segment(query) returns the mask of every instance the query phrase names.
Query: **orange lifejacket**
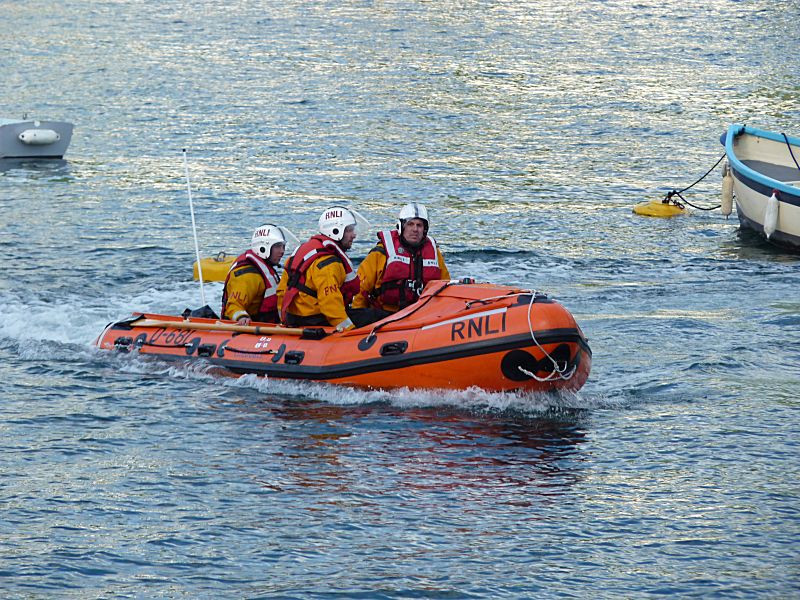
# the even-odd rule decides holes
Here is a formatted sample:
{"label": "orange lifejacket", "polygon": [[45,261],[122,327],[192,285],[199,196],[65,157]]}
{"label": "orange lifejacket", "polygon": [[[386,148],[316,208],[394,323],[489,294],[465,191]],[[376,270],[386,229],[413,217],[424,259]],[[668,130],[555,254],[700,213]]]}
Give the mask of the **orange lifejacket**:
{"label": "orange lifejacket", "polygon": [[307,272],[312,263],[317,259],[323,256],[334,256],[342,261],[345,271],[345,281],[339,286],[346,307],[360,290],[360,281],[351,261],[337,243],[329,237],[319,234],[313,236],[306,242],[298,247],[292,254],[285,266],[287,273],[287,287],[280,310],[280,320],[285,323],[288,308],[298,293],[302,292],[315,298],[317,297],[317,292],[305,285]]}
{"label": "orange lifejacket", "polygon": [[433,238],[427,236],[419,247],[412,249],[403,245],[398,230],[387,230],[377,234],[386,251],[386,263],[381,284],[374,294],[376,302],[379,306],[392,305],[402,308],[417,301],[422,290],[427,282],[441,278],[442,272],[439,264],[436,244]]}
{"label": "orange lifejacket", "polygon": [[277,310],[277,297],[276,293],[279,281],[279,278],[274,267],[255,254],[252,250],[248,250],[236,258],[231,266],[226,277],[223,290],[221,315],[224,316],[228,299],[228,282],[235,269],[247,265],[255,266],[264,281],[265,289],[265,293],[259,308],[259,314],[252,317],[256,320],[263,318],[263,315]]}

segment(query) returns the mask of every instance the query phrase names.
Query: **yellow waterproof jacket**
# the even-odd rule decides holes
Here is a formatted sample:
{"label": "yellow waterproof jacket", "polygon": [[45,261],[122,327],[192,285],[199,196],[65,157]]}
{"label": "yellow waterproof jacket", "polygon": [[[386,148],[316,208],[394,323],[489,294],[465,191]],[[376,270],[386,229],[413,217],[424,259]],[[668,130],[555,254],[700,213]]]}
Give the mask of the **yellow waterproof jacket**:
{"label": "yellow waterproof jacket", "polygon": [[[331,326],[341,326],[345,330],[353,327],[346,312],[344,300],[340,288],[344,284],[346,274],[344,266],[338,257],[327,255],[320,257],[313,261],[306,272],[305,286],[318,293],[316,298],[301,291],[296,296],[288,307],[287,312],[300,317],[307,317],[321,314],[325,316]],[[278,307],[282,306],[288,283],[288,271],[289,259],[286,263],[277,291]]]}
{"label": "yellow waterproof jacket", "polygon": [[257,319],[266,289],[264,283],[264,279],[255,267],[248,265],[243,265],[233,270],[226,284],[227,293],[227,301],[224,314],[222,315],[223,319],[237,320],[242,317],[247,316]]}
{"label": "yellow waterproof jacket", "polygon": [[[385,248],[379,241],[358,268],[358,274],[361,284],[361,292],[353,299],[352,308],[365,308],[371,306],[370,297],[373,292],[379,289],[382,284],[387,260]],[[444,261],[443,255],[437,246],[437,256],[442,280],[450,280],[450,275]],[[383,309],[393,313],[400,309],[397,305],[382,305]]]}

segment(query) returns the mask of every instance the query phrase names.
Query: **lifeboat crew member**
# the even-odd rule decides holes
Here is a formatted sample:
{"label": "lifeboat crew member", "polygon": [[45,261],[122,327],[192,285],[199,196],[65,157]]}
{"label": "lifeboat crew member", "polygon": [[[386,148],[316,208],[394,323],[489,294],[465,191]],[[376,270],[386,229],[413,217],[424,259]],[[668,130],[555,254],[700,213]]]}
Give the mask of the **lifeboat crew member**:
{"label": "lifeboat crew member", "polygon": [[222,318],[236,321],[240,324],[246,325],[253,321],[278,323],[277,289],[279,281],[279,276],[276,270],[285,252],[286,238],[281,228],[272,224],[266,224],[256,229],[252,237],[251,248],[238,257],[230,268],[225,281],[222,299]]}
{"label": "lifeboat crew member", "polygon": [[350,210],[339,205],[326,209],[319,218],[318,227],[319,234],[315,235],[296,249],[285,263],[285,268],[278,287],[278,300],[281,322],[290,326],[335,326],[338,332],[355,327],[347,313],[346,308],[360,288],[357,272],[346,253],[351,247],[356,237],[356,218]]}
{"label": "lifeboat crew member", "polygon": [[404,205],[399,214],[396,229],[378,232],[378,242],[358,268],[358,273],[361,284],[360,293],[353,302],[354,309],[370,306],[377,309],[392,313],[416,301],[425,285],[431,280],[451,279],[441,251],[433,238],[428,236],[429,222],[427,208],[418,202]]}

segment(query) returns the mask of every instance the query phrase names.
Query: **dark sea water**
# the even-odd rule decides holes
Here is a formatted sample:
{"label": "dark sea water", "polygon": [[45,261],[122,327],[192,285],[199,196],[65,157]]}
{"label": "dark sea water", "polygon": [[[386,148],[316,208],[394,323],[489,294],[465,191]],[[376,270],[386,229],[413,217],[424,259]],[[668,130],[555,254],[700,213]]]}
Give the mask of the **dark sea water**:
{"label": "dark sea water", "polygon": [[[65,162],[0,164],[0,561],[0,589],[4,598],[646,598],[787,598],[800,596],[800,256],[772,249],[713,210],[666,221],[635,216],[630,207],[696,181],[723,154],[718,137],[732,121],[800,135],[800,4],[795,0],[454,2],[193,2],[0,0],[0,116],[70,120],[77,126]],[[202,367],[183,367],[96,351],[91,343],[107,323],[137,310],[172,312],[200,304],[181,148],[187,149],[201,252],[240,251],[261,222],[279,220],[301,237],[311,234],[320,210],[335,202],[358,208],[378,230],[408,201],[424,201],[453,276],[535,287],[555,297],[573,312],[589,338],[595,361],[585,389],[571,396],[354,390],[314,384],[214,377]],[[717,205],[722,174],[718,168],[686,194],[697,205]],[[374,231],[361,231],[351,254],[360,261],[372,246]],[[216,307],[221,284],[208,284],[204,295]]]}

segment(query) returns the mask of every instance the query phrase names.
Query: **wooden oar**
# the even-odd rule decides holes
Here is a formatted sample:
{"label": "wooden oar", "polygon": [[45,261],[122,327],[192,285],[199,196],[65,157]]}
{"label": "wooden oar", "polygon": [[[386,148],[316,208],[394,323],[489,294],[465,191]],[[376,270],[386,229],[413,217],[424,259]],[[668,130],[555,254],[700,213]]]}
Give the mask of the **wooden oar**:
{"label": "wooden oar", "polygon": [[242,325],[231,323],[198,323],[187,321],[173,321],[153,319],[140,319],[142,320],[126,321],[125,324],[132,327],[156,327],[189,330],[212,331],[227,331],[244,333],[277,335],[281,334],[303,336],[310,339],[320,339],[326,335],[324,328],[296,328],[272,326],[260,326]]}

